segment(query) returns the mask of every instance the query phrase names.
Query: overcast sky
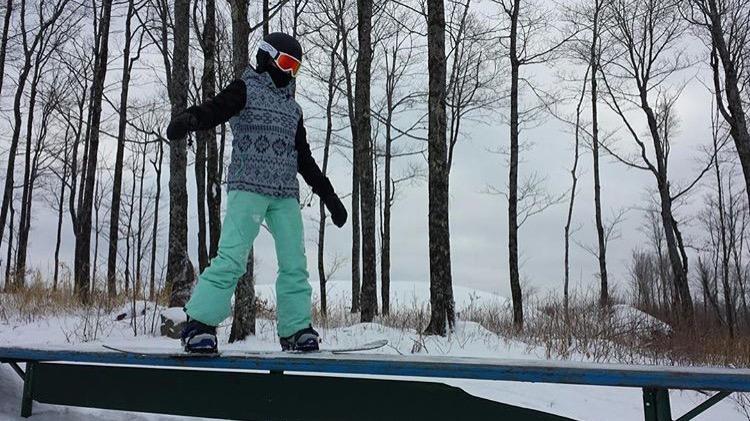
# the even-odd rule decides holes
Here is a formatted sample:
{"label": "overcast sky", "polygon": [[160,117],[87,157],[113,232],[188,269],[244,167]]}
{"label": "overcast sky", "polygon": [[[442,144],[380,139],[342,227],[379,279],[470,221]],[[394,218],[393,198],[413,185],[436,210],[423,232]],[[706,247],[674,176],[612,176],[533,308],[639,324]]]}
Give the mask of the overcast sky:
{"label": "overcast sky", "polygon": [[[466,129],[456,151],[451,177],[451,232],[453,275],[454,283],[509,295],[507,239],[507,202],[504,197],[486,194],[487,186],[505,187],[508,170],[503,156],[490,152],[508,145],[508,128],[500,117],[508,110],[500,109],[483,123],[465,122]],[[643,221],[643,209],[656,182],[651,174],[628,168],[606,156],[602,160],[602,201],[605,219],[622,209],[628,210],[619,230],[620,236],[609,245],[608,262],[611,282],[619,289],[627,288],[627,266],[632,249],[645,246],[647,240],[639,228]],[[392,218],[392,280],[429,282],[427,219],[427,186],[425,181],[401,189],[395,205]],[[677,185],[686,183],[698,171],[705,159],[700,146],[710,144],[710,122],[711,96],[702,82],[705,78],[705,70],[700,66],[674,77],[674,86],[688,83],[677,104],[680,127],[673,151],[671,172]],[[535,289],[541,293],[560,290],[563,278],[563,232],[567,202],[529,219],[520,231],[521,274],[524,287]],[[540,126],[522,133],[522,141],[534,144],[522,157],[521,175],[536,172],[546,177],[546,187],[550,193],[559,195],[570,189],[573,137],[561,123],[549,118]],[[591,162],[590,151],[582,149],[579,191],[574,212],[575,241],[592,246],[597,243],[594,222]],[[52,269],[56,216],[38,201],[32,228],[30,262],[46,272]],[[571,279],[573,287],[594,288],[598,283],[596,258],[574,243],[572,247]],[[258,283],[274,282],[276,266],[273,241],[269,233],[263,230],[255,244]],[[329,225],[327,251],[329,258],[337,254],[347,258],[347,264],[333,278],[347,281],[350,277],[349,257],[350,253],[351,223],[341,229]],[[341,153],[350,153],[343,149],[332,158],[330,179],[341,196],[351,192],[350,164]],[[304,210],[307,227],[307,250],[311,281],[317,283],[316,257],[317,199],[313,207]],[[701,240],[699,233],[690,227],[701,204],[703,192],[697,191],[679,213],[688,242],[695,243]],[[193,261],[197,266],[196,215],[194,202],[194,176],[191,168],[187,177],[191,184],[189,239]],[[554,74],[560,67],[556,69],[540,68],[529,69],[534,79],[547,86],[555,82]],[[66,223],[62,258],[70,264],[74,245],[70,224]],[[165,178],[163,197],[162,247],[166,251],[167,195]],[[602,117],[602,130],[609,131],[621,127],[617,119],[605,113]],[[100,154],[102,160],[113,160],[114,140],[107,138]],[[697,58],[704,54],[701,43],[685,40]],[[319,159],[323,151],[316,143],[321,137],[311,129],[314,154]],[[622,148],[626,148],[633,142],[622,132],[617,135]],[[106,266],[106,245],[100,244],[99,265]],[[641,132],[646,128],[639,114],[635,114]],[[315,110],[313,105],[303,102],[304,110]],[[310,83],[303,74],[300,85]],[[350,199],[344,199],[347,208],[350,212]],[[116,69],[108,76],[117,78]]]}

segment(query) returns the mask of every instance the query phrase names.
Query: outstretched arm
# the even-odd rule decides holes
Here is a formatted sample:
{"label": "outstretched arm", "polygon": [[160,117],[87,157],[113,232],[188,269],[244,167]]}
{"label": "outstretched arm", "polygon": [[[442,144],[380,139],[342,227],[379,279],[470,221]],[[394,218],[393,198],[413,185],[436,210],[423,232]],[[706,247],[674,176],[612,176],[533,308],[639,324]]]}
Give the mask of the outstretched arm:
{"label": "outstretched arm", "polygon": [[171,120],[167,130],[167,137],[171,140],[178,139],[187,135],[188,132],[193,131],[210,129],[218,125],[226,122],[233,116],[240,112],[246,106],[246,85],[242,80],[236,79],[215,96],[198,105],[187,108],[184,112],[176,116]]}
{"label": "outstretched arm", "polygon": [[186,111],[192,114],[196,119],[196,124],[194,130],[207,130],[226,122],[232,117],[239,113],[246,106],[246,95],[247,89],[245,84],[242,80],[236,79],[214,97],[207,100],[199,105],[189,107]]}
{"label": "outstretched arm", "polygon": [[306,131],[302,118],[300,118],[296,132],[295,145],[297,151],[298,171],[302,176],[305,181],[320,198],[331,213],[332,220],[338,227],[342,227],[346,222],[348,215],[344,206],[336,194],[330,181],[322,172],[313,157],[310,148],[306,135]]}

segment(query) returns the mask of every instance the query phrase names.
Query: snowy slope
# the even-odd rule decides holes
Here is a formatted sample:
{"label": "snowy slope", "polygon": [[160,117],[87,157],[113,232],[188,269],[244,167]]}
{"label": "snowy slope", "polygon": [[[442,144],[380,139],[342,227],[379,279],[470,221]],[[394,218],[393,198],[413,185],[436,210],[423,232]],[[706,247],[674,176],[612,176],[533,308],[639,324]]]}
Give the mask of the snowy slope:
{"label": "snowy slope", "polygon": [[[444,379],[445,383],[458,386],[474,395],[507,403],[551,412],[581,420],[599,420],[626,421],[642,419],[642,397],[640,389],[613,388]],[[541,349],[531,348],[525,344],[501,338],[476,323],[459,321],[455,331],[447,337],[423,337],[414,331],[394,329],[373,323],[368,323],[333,329],[321,329],[324,347],[344,346],[382,338],[389,339],[389,346],[377,352],[408,355],[418,348],[420,353],[434,355],[521,359],[544,359]],[[79,341],[72,332],[82,324],[81,315],[42,320],[34,323],[0,323],[0,345],[31,345],[53,347],[57,344],[75,343]],[[48,405],[36,405],[34,419],[49,420],[109,419],[116,420],[165,420],[179,418],[145,414],[134,414],[112,411],[71,408]],[[146,335],[133,336],[132,328],[127,320],[102,322],[100,339],[80,346],[97,348],[102,341],[115,345],[124,344],[143,346],[178,347],[176,342],[165,338]],[[0,420],[18,420],[21,391],[21,381],[9,367],[2,365],[0,369]],[[220,330],[222,349],[278,349],[274,321],[258,320],[258,335],[242,343],[228,344],[228,320]],[[395,283],[393,292],[401,306],[425,305],[429,293],[426,285]],[[456,287],[457,309],[493,300],[502,303],[505,299],[488,293]],[[726,400],[696,420],[745,420],[732,401]],[[697,392],[672,392],[674,416],[682,414],[706,398]],[[328,294],[346,294],[348,285],[344,283],[331,283]],[[273,297],[273,289],[269,286],[258,286],[259,295]]]}

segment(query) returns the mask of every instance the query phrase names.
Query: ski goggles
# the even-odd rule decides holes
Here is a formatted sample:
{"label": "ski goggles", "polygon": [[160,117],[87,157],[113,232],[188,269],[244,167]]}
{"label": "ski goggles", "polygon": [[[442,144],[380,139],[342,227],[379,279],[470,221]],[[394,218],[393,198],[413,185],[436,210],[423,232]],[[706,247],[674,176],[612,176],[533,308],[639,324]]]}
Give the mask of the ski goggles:
{"label": "ski goggles", "polygon": [[293,56],[283,52],[278,51],[275,47],[265,41],[261,41],[258,48],[263,51],[269,53],[279,69],[290,74],[290,75],[295,78],[301,67],[301,61]]}

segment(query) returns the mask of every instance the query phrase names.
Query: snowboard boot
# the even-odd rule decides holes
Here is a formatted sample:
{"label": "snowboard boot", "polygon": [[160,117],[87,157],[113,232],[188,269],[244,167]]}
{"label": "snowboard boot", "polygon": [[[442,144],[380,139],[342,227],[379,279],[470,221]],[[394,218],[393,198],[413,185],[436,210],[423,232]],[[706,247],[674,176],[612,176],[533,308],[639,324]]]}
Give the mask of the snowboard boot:
{"label": "snowboard boot", "polygon": [[182,332],[181,341],[185,351],[189,353],[218,353],[216,331],[216,327],[207,325],[194,319],[189,318]]}
{"label": "snowboard boot", "polygon": [[318,351],[320,339],[318,332],[313,329],[312,326],[308,326],[308,327],[297,332],[291,336],[283,338],[280,338],[280,343],[283,351],[292,351],[305,352]]}

